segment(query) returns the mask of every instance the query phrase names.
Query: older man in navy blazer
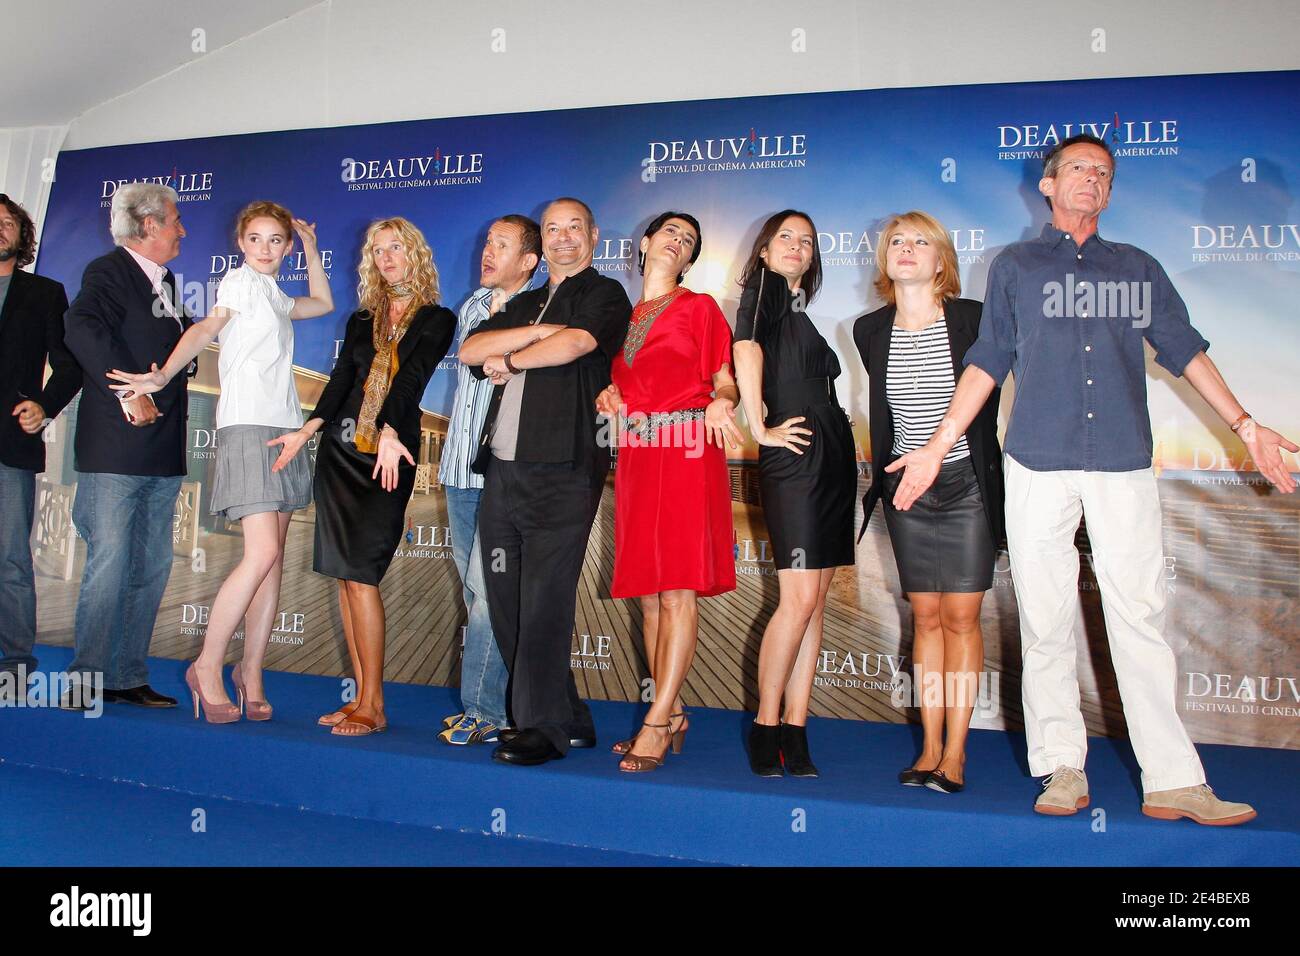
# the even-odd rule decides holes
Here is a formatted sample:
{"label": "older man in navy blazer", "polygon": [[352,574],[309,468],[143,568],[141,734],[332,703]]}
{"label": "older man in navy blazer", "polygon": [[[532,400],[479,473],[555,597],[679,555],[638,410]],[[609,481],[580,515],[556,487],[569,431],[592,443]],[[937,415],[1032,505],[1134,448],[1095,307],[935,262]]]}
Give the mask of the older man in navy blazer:
{"label": "older man in navy blazer", "polygon": [[[9,696],[5,672],[15,675],[11,685],[22,698],[27,676],[35,666],[36,600],[30,543],[34,512],[36,474],[44,469],[44,444],[40,434],[50,420],[55,419],[81,387],[82,373],[63,345],[63,317],[68,303],[62,284],[21,270],[35,259],[35,228],[24,208],[0,192],[0,699]],[[47,357],[53,372],[48,382],[44,379]]]}
{"label": "older man in navy blazer", "polygon": [[75,621],[76,654],[68,670],[77,675],[103,674],[104,699],[149,707],[172,707],[177,702],[149,688],[146,658],[158,610],[172,566],[174,507],[186,466],[187,380],[179,376],[158,393],[122,403],[105,375],[111,369],[141,371],[164,362],[191,321],[178,303],[174,276],[164,265],[178,255],[184,232],[176,206],[177,194],[169,187],[147,182],[118,187],[111,206],[111,233],[118,248],[87,265],[80,290],[65,316],[65,342],[85,373],[74,446],[78,484],[72,519],[88,547]]}

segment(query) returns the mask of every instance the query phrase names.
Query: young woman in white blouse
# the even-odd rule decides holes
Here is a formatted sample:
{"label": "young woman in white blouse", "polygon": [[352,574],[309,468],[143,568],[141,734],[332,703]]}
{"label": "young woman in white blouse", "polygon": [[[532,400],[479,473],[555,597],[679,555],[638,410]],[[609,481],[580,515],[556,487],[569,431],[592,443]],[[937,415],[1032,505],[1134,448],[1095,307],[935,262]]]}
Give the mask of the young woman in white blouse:
{"label": "young woman in white blouse", "polygon": [[[113,386],[129,397],[159,391],[219,335],[220,394],[216,415],[217,456],[210,511],[242,524],[244,556],[223,583],[212,605],[203,650],[185,674],[198,719],[200,707],[209,723],[238,721],[246,705],[249,720],[270,720],[272,709],[263,691],[262,668],[279,599],[285,538],[292,512],[307,506],[311,497],[311,477],[305,456],[278,473],[271,470],[279,452],[268,443],[302,426],[302,414],[292,372],[293,336],[291,320],[319,317],[333,310],[333,301],[316,243],[314,225],[295,218],[279,204],[259,200],[245,207],[238,216],[236,237],[245,262],[222,277],[211,314],[185,333],[162,368],[136,374],[113,370],[108,376],[126,384]],[[275,283],[283,259],[292,249],[296,229],[307,261],[309,296],[290,298]],[[223,684],[222,667],[231,638],[245,624],[244,655],[232,674],[239,703],[232,703]]]}

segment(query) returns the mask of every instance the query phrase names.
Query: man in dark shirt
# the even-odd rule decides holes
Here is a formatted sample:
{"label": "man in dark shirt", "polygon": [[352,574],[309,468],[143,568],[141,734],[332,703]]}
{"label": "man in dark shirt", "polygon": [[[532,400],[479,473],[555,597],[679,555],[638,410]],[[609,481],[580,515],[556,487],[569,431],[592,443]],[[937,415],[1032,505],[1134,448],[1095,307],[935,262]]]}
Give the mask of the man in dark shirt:
{"label": "man in dark shirt", "polygon": [[502,732],[494,759],[528,766],[563,757],[570,747],[594,747],[596,733],[588,707],[579,696],[568,664],[576,611],[576,591],[591,528],[609,469],[610,451],[595,410],[595,398],[609,384],[611,363],[627,332],[632,307],[621,285],[590,266],[599,233],[590,210],[582,201],[565,197],[551,202],[542,218],[542,245],[550,279],[544,287],[519,294],[463,343],[459,358],[479,377],[490,377],[497,386],[486,417],[473,470],[486,475],[478,526],[492,627],[511,676],[509,697],[515,733]]}
{"label": "man in dark shirt", "polygon": [[[21,271],[34,260],[36,240],[33,222],[21,206],[0,192],[0,394],[0,566],[0,672],[14,673],[13,687],[20,699],[24,694],[27,675],[35,668],[36,602],[34,575],[29,542],[33,526],[36,474],[44,470],[43,429],[56,418],[81,387],[81,370],[63,344],[63,315],[68,305],[65,290],[59,282]],[[53,372],[48,382],[43,381],[47,359]],[[0,678],[0,699],[7,696],[5,681]]]}
{"label": "man in dark shirt", "polygon": [[1152,443],[1146,394],[1144,340],[1154,348],[1158,364],[1188,381],[1243,441],[1261,474],[1285,494],[1296,488],[1280,450],[1297,451],[1296,445],[1250,418],[1205,353],[1208,344],[1190,324],[1185,306],[1158,262],[1140,249],[1100,238],[1096,224],[1110,197],[1116,161],[1103,140],[1083,135],[1064,140],[1045,157],[1040,189],[1052,208],[1052,221],[1037,239],[1008,245],[991,266],[979,340],[965,355],[965,370],[943,421],[927,445],[900,458],[886,470],[906,469],[893,503],[904,511],[931,485],[945,454],[1009,371],[1016,373],[1015,401],[1005,442],[1007,541],[1021,620],[1024,713],[1031,774],[1047,777],[1034,809],[1049,815],[1071,815],[1090,802],[1084,768],[1086,737],[1076,673],[1075,625],[1079,558],[1073,541],[1081,515],[1085,516],[1130,738],[1142,770],[1145,815],[1221,826],[1244,823],[1257,815],[1248,804],[1221,801],[1207,785],[1199,758],[1176,712],[1176,661],[1164,635],[1166,603],[1160,503],[1152,467]]}

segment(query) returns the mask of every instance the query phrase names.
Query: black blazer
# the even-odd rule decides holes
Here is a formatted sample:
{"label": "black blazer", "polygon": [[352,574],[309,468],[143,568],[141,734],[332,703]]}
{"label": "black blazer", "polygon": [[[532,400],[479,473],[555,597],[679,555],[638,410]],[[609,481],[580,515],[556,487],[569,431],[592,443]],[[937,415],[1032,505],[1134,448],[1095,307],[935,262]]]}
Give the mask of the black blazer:
{"label": "black blazer", "polygon": [[[610,449],[597,438],[601,426],[594,407],[596,397],[609,385],[611,364],[626,337],[632,306],[621,284],[590,267],[562,281],[553,293],[555,299],[547,306],[551,293],[549,284],[516,295],[504,308],[477,328],[474,333],[521,327],[535,322],[545,306],[543,322],[586,331],[598,342],[595,350],[564,365],[527,370],[521,405],[516,460],[523,462],[564,463],[591,469],[593,474],[609,470]],[[505,385],[494,389],[471,470],[483,475],[491,459],[491,440]],[[478,380],[486,377],[481,366],[468,367]]]}
{"label": "black blazer", "polygon": [[[15,269],[0,315],[0,462],[9,467],[39,472],[44,470],[45,450],[41,433],[29,435],[22,430],[12,411],[19,402],[30,399],[40,404],[49,420],[56,418],[82,386],[82,371],[64,345],[64,314],[69,306],[62,283]],[[53,372],[49,382],[42,386],[47,358]]]}
{"label": "black blazer", "polygon": [[[887,306],[856,319],[852,335],[869,377],[869,423],[873,475],[871,484],[863,498],[864,518],[859,540],[882,493],[885,466],[893,461],[892,451],[894,439],[893,418],[886,395],[886,377],[895,307]],[[965,433],[995,546],[1000,546],[1004,533],[1004,488],[1000,445],[997,438],[997,419],[1000,390],[996,387]],[[963,372],[963,358],[978,336],[982,305],[976,301],[957,298],[945,303],[945,316],[955,380],[959,381]]]}
{"label": "black blazer", "polygon": [[[448,351],[455,331],[456,319],[452,312],[442,306],[426,305],[418,310],[398,345],[398,369],[384,403],[376,417],[376,429],[391,425],[412,455],[418,458],[421,413],[420,402],[430,378]],[[330,377],[311,416],[331,424],[359,414],[364,395],[364,385],[376,353],[373,344],[373,324],[369,311],[359,310],[348,318],[344,342]]]}
{"label": "black blazer", "polygon": [[75,445],[75,467],[79,472],[150,476],[177,476],[186,474],[187,380],[197,369],[196,362],[152,396],[163,417],[141,428],[126,422],[107,370],[146,372],[155,361],[161,368],[192,320],[175,291],[175,276],[166,269],[163,282],[172,286],[174,307],[182,325],[168,315],[143,270],[126,249],[120,247],[88,264],[84,272],[81,288],[65,315],[65,344],[83,370],[83,394],[79,406]]}

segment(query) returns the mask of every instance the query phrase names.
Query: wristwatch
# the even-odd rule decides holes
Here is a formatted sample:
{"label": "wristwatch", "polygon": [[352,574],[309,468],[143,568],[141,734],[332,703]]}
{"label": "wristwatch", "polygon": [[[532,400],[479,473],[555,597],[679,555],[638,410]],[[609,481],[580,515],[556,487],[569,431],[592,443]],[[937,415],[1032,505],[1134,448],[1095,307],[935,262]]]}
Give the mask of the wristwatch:
{"label": "wristwatch", "polygon": [[521,370],[515,367],[511,361],[511,356],[514,351],[509,351],[503,354],[503,361],[507,369],[512,374],[520,374]]}

